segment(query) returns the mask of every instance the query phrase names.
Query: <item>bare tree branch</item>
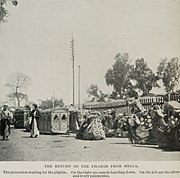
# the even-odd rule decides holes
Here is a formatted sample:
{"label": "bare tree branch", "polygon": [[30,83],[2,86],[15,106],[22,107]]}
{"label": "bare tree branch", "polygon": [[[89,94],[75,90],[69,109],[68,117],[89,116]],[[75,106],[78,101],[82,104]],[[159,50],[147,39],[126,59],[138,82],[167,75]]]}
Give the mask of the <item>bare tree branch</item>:
{"label": "bare tree branch", "polygon": [[31,81],[30,77],[26,76],[26,75],[19,72],[17,72],[13,74],[8,78],[7,84],[6,82],[5,86],[10,88],[13,92],[8,95],[8,97],[12,99],[13,97],[15,101],[16,100],[17,100],[17,104],[19,108],[20,106],[20,102],[25,99],[27,99],[27,94],[24,94],[22,91],[26,89],[31,83]]}

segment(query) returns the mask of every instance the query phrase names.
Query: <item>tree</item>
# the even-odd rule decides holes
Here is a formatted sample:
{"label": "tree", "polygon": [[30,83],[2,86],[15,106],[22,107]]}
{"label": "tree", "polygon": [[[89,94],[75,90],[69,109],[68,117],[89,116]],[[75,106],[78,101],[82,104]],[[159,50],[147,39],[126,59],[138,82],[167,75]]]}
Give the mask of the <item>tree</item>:
{"label": "tree", "polygon": [[[16,100],[20,102],[19,103],[18,107],[20,107],[21,100],[22,102],[24,100],[26,104],[28,101],[28,95],[27,94],[19,93],[12,93],[14,92],[10,93],[7,95],[7,99],[8,97],[9,101],[13,103],[13,105],[17,105],[16,102]],[[18,96],[18,100],[17,98]]]}
{"label": "tree", "polygon": [[174,92],[174,90],[175,86],[179,83],[180,73],[180,68],[179,59],[176,57],[168,61],[167,58],[161,60],[157,69],[157,74],[158,76],[162,81],[165,88],[165,90],[167,93],[170,92]]}
{"label": "tree", "polygon": [[130,64],[129,57],[128,53],[122,53],[124,54],[118,53],[115,57],[115,64],[112,66],[113,67],[108,69],[105,75],[105,77],[107,85],[109,85],[113,86],[114,90],[111,97],[116,98],[119,94],[121,98],[126,94],[128,88],[131,88],[132,84],[130,80],[130,74],[133,67],[134,66]]}
{"label": "tree", "polygon": [[43,109],[53,109],[53,101],[54,103],[54,108],[58,108],[56,107],[61,108],[65,105],[64,104],[63,99],[54,98],[53,100],[53,98],[51,99],[41,100],[41,103],[39,107]]}
{"label": "tree", "polygon": [[[7,0],[0,0],[0,23],[1,21],[4,22],[6,17],[8,16],[8,12],[6,8],[7,4]],[[18,1],[16,0],[11,0],[12,4],[15,6],[19,5],[18,4]]]}
{"label": "tree", "polygon": [[153,72],[147,65],[147,64],[144,59],[145,58],[140,58],[142,59],[137,59],[135,62],[135,66],[131,72],[130,78],[134,80],[135,80],[136,84],[135,83],[135,88],[136,88],[142,91],[143,95],[142,93],[143,96],[148,96],[150,91],[151,91],[153,87],[159,87],[158,83],[157,85],[158,78]]}
{"label": "tree", "polygon": [[14,99],[15,103],[18,103],[16,104],[19,108],[20,106],[20,104],[23,99],[26,99],[26,101],[28,97],[27,94],[24,93],[28,86],[30,85],[31,81],[30,77],[29,77],[22,73],[18,72],[17,72],[13,74],[9,77],[7,82],[5,86],[10,88],[11,89],[11,93],[10,93],[6,96],[11,99]]}
{"label": "tree", "polygon": [[96,101],[99,102],[104,102],[105,100],[105,94],[101,91],[97,85],[98,84],[91,84],[89,88],[87,89],[87,93],[89,97],[90,97],[92,102]]}

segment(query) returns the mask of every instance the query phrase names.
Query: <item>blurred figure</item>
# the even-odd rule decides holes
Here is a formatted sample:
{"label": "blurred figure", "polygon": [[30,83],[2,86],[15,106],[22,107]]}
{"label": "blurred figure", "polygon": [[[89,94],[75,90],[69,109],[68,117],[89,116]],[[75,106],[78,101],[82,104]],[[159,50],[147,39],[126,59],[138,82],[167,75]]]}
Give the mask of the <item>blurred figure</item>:
{"label": "blurred figure", "polygon": [[4,140],[6,139],[7,141],[10,134],[10,120],[9,122],[10,116],[10,111],[8,109],[8,105],[5,104],[2,109],[0,117],[1,119],[1,136],[3,136],[3,140]]}
{"label": "blurred figure", "polygon": [[31,120],[30,127],[30,135],[31,133],[30,137],[32,137],[37,138],[37,137],[39,134],[39,120],[41,116],[40,111],[39,112],[37,104],[33,104],[33,106],[32,104],[33,108],[31,112],[30,113]]}
{"label": "blurred figure", "polygon": [[114,121],[116,117],[116,111],[113,109],[111,109],[111,114],[113,122]]}
{"label": "blurred figure", "polygon": [[105,114],[102,122],[103,126],[107,128],[108,129],[112,129],[113,125],[113,122],[111,112],[112,114],[111,110],[107,110],[109,111]]}

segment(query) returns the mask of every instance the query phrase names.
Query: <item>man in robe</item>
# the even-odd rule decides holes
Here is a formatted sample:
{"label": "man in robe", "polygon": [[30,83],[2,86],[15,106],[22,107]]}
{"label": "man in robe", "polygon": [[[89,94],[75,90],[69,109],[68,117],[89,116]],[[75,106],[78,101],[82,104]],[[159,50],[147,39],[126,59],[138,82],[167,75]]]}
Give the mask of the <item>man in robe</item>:
{"label": "man in robe", "polygon": [[9,122],[10,116],[10,111],[8,109],[8,105],[4,104],[6,105],[3,105],[3,108],[2,108],[0,116],[1,120],[1,135],[3,138],[3,140],[8,140],[8,138],[10,134],[10,120]]}

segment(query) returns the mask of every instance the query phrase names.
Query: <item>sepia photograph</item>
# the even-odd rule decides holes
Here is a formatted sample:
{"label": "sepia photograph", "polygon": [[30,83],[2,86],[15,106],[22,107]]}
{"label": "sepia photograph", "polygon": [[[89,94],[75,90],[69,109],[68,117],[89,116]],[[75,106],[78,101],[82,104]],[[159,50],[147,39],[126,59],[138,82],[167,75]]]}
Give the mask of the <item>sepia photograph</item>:
{"label": "sepia photograph", "polygon": [[[180,19],[180,0],[0,0],[0,140],[0,163],[19,161],[23,162],[40,161],[74,162],[145,161],[159,161],[166,162],[171,161],[175,162],[180,161]],[[135,168],[139,166],[133,164],[128,167]]]}

